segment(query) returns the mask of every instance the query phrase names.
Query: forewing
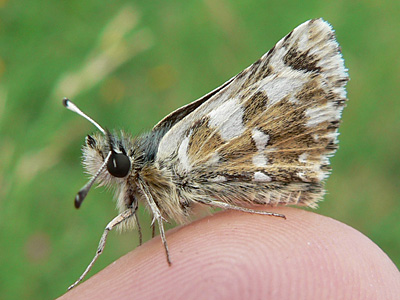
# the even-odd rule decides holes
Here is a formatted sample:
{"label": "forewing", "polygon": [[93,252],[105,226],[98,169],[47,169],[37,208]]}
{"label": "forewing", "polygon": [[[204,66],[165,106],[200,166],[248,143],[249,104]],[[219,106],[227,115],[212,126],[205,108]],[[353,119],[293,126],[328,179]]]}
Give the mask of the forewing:
{"label": "forewing", "polygon": [[[281,40],[267,53],[255,63],[240,73],[173,126],[162,139],[157,154],[157,161],[167,161],[173,159],[179,176],[186,176],[195,181],[226,182],[233,181],[290,184],[303,182],[317,186],[329,173],[329,156],[333,154],[337,147],[337,130],[346,98],[345,85],[348,79],[341,54],[332,29],[329,24],[320,19],[304,22]],[[321,195],[323,190],[319,189]]]}

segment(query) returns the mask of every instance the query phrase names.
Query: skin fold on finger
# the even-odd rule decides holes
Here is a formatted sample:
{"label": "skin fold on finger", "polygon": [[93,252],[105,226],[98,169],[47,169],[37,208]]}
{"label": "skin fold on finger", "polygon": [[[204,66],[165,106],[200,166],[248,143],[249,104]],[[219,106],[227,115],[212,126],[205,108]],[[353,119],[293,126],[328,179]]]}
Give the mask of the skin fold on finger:
{"label": "skin fold on finger", "polygon": [[129,253],[86,281],[64,295],[59,299],[234,299],[395,299],[400,293],[400,274],[396,267],[382,250],[366,237],[351,227],[327,217],[303,210],[285,207],[268,209],[270,211],[285,214],[287,219],[230,211],[221,212],[186,225],[169,231],[167,237],[172,263],[170,268],[166,262],[164,249],[158,236]]}

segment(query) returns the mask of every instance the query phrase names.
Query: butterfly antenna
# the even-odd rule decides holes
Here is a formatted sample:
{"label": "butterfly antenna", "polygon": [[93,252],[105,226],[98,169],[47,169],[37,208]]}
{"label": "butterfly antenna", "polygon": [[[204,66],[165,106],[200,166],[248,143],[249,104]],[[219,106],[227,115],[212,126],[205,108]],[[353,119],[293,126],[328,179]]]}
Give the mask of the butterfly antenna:
{"label": "butterfly antenna", "polygon": [[86,197],[90,189],[94,183],[97,178],[106,166],[111,156],[112,152],[110,151],[105,159],[103,163],[97,172],[84,187],[80,189],[75,198],[75,200],[74,205],[75,203],[75,208],[79,209],[83,201]]}
{"label": "butterfly antenna", "polygon": [[[74,205],[75,203],[75,208],[79,208],[86,197],[88,193],[95,181],[106,166],[112,154],[112,151],[109,151],[109,152],[103,163],[99,169],[96,173],[83,188],[80,189],[75,198]],[[67,98],[63,98],[63,105],[68,109],[74,112],[83,117],[97,127],[103,134],[107,136],[107,134],[105,130],[96,122],[84,113],[72,102]]]}
{"label": "butterfly antenna", "polygon": [[74,112],[83,117],[94,125],[105,135],[106,135],[106,131],[96,122],[91,118],[84,113],[71,101],[67,98],[63,98],[63,105],[68,109]]}

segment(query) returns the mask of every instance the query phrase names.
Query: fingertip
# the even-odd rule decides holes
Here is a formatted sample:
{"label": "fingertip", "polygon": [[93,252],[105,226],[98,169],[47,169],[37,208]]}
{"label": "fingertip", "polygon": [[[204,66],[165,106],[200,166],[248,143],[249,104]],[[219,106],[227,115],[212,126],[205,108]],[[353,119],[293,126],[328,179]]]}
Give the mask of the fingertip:
{"label": "fingertip", "polygon": [[286,219],[229,211],[210,216],[187,225],[173,229],[166,234],[173,265],[168,266],[160,238],[157,237],[134,250],[91,278],[85,283],[71,291],[80,296],[96,295],[112,299],[129,295],[134,291],[137,299],[158,297],[180,299],[193,299],[215,297],[222,299],[247,299],[264,297],[306,299],[347,298],[370,299],[395,299],[393,295],[400,295],[399,274],[395,266],[381,250],[365,236],[352,228],[335,220],[302,210],[290,208],[274,208],[273,212],[285,214]]}

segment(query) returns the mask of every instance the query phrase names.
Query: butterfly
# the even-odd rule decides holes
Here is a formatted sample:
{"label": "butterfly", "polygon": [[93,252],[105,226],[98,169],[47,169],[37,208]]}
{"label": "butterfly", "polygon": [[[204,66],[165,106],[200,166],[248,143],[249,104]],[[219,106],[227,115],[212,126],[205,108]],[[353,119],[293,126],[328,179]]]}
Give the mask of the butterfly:
{"label": "butterfly", "polygon": [[146,205],[153,217],[153,233],[156,221],[165,250],[167,262],[172,264],[163,225],[166,220],[173,219],[179,223],[187,222],[196,207],[213,207],[280,217],[284,215],[249,208],[255,205],[299,205],[314,207],[324,194],[323,183],[330,173],[329,159],[335,152],[338,146],[337,136],[342,112],[347,100],[345,86],[349,78],[332,27],[322,19],[314,19],[301,24],[281,40],[269,51],[253,64],[205,96],[172,112],[163,119],[149,132],[135,138],[124,132],[111,132],[104,129],[84,113],[66,97],[63,101],[65,107],[85,117],[101,131],[87,136],[83,149],[83,165],[92,178],[79,192],[75,199],[75,205],[78,209],[94,183],[115,187],[119,214],[106,226],[95,256],[83,274],[70,288],[74,287],[85,277],[104,248],[108,232],[119,225],[129,228],[141,228],[136,214],[140,203]]}

